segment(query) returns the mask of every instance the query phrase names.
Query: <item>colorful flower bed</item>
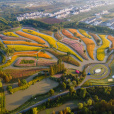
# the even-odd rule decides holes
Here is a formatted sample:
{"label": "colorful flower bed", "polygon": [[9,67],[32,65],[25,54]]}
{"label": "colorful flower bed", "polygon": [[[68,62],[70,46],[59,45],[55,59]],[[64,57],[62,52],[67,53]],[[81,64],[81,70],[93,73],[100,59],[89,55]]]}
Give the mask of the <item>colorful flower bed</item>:
{"label": "colorful flower bed", "polygon": [[19,31],[15,32],[21,36],[28,38],[37,42],[41,44],[45,44],[45,41],[44,41],[40,38],[26,33]]}
{"label": "colorful flower bed", "polygon": [[69,29],[69,32],[70,30],[73,34],[76,33],[76,36],[80,38],[86,45],[87,47],[87,51],[89,55],[91,58],[92,59],[94,60],[94,55],[93,57],[95,45],[94,41],[88,38],[83,37],[80,33],[77,33],[79,32],[75,29]]}
{"label": "colorful flower bed", "polygon": [[60,59],[65,62],[68,63],[78,66],[80,66],[80,64],[77,60],[72,57],[67,55],[68,54],[64,54],[60,52],[59,53],[56,49],[55,51],[51,49],[50,50],[48,49],[45,50],[52,54],[59,59]]}
{"label": "colorful flower bed", "polygon": [[9,48],[15,49],[15,51],[25,51],[34,50],[38,50],[36,51],[43,49],[40,47],[29,46],[19,45],[7,45],[8,49]]}
{"label": "colorful flower bed", "polygon": [[89,32],[89,33],[95,40],[97,44],[98,45],[99,45],[98,40],[100,40],[99,37],[95,34]]}
{"label": "colorful flower bed", "polygon": [[73,51],[69,48],[63,44],[59,42],[57,42],[59,52],[60,51],[65,52],[69,52],[79,59],[81,61],[82,61],[84,60],[80,57]]}
{"label": "colorful flower bed", "polygon": [[87,33],[85,30],[79,29],[79,32],[83,35],[88,38],[90,38],[92,37],[88,34]]}
{"label": "colorful flower bed", "polygon": [[[20,58],[22,59],[18,59],[14,65],[14,66],[19,67],[31,67],[36,66],[36,59],[34,58]],[[22,63],[24,64],[20,63],[24,60],[27,60],[25,61],[30,60],[34,61],[34,63],[28,63],[26,64]]]}
{"label": "colorful flower bed", "polygon": [[23,29],[24,32],[38,36],[46,40],[50,45],[51,46],[55,48],[57,48],[56,41],[53,37],[39,33],[35,31],[27,29]]}
{"label": "colorful flower bed", "polygon": [[109,35],[108,34],[108,38],[112,43],[110,50],[111,48],[111,50],[114,49],[114,37]]}
{"label": "colorful flower bed", "polygon": [[74,34],[76,33],[76,35],[78,38],[83,37],[80,33],[77,33],[79,32],[75,29],[69,29],[70,32]]}
{"label": "colorful flower bed", "polygon": [[99,35],[99,36],[102,40],[102,46],[101,47],[97,49],[97,58],[99,61],[103,61],[105,57],[105,49],[109,47],[110,46],[110,42],[106,39],[106,35]]}
{"label": "colorful flower bed", "polygon": [[42,59],[38,59],[37,64],[37,66],[49,66],[53,65],[57,63],[57,61],[52,60],[48,60],[41,58]]}
{"label": "colorful flower bed", "polygon": [[26,51],[22,52],[15,52],[14,55],[23,55],[26,54],[24,55],[36,54],[39,52],[37,51],[30,51],[24,52]]}
{"label": "colorful flower bed", "polygon": [[12,32],[4,32],[3,34],[7,36],[18,37],[19,37],[19,36]]}
{"label": "colorful flower bed", "polygon": [[55,31],[54,36],[57,40],[61,40],[63,38],[61,34],[60,36],[60,33],[56,32]]}
{"label": "colorful flower bed", "polygon": [[28,39],[20,37],[12,37],[4,36],[0,34],[0,38],[3,40],[13,40],[11,41],[18,40],[28,40]]}
{"label": "colorful flower bed", "polygon": [[64,35],[69,38],[77,40],[79,39],[77,38],[73,36],[72,37],[72,33],[71,35],[67,30],[63,29],[62,31],[63,35]]}
{"label": "colorful flower bed", "polygon": [[63,38],[65,39],[62,39],[62,41],[60,41],[70,46],[71,47],[80,54],[83,58],[87,60],[88,59],[86,54],[84,52],[84,46],[79,42],[75,40],[71,40],[67,38]]}
{"label": "colorful flower bed", "polygon": [[26,45],[35,46],[44,47],[48,47],[45,45],[39,44],[30,42],[22,41],[3,41],[4,44],[8,44],[12,45],[19,44]]}

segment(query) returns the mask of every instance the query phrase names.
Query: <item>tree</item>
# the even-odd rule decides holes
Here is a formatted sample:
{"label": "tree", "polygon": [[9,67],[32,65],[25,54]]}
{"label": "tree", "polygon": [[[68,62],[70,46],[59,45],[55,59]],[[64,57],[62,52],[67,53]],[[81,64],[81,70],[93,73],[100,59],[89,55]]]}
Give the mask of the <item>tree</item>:
{"label": "tree", "polygon": [[50,96],[54,95],[54,90],[52,88],[49,92],[49,95],[52,95]]}
{"label": "tree", "polygon": [[87,102],[88,107],[89,106],[92,105],[92,100],[90,98]]}
{"label": "tree", "polygon": [[53,111],[52,114],[55,114],[55,111]]}
{"label": "tree", "polygon": [[80,91],[80,97],[85,98],[87,92],[85,88],[81,88]]}
{"label": "tree", "polygon": [[24,78],[21,82],[21,85],[23,85],[27,84],[27,82]]}
{"label": "tree", "polygon": [[63,114],[62,110],[61,112],[60,110],[58,114]]}
{"label": "tree", "polygon": [[85,69],[83,69],[82,74],[83,78],[84,77],[86,76],[86,72]]}
{"label": "tree", "polygon": [[75,79],[74,81],[72,81],[73,86],[75,87],[77,83],[76,83]]}
{"label": "tree", "polygon": [[33,108],[32,107],[33,114],[37,114],[38,113],[37,108],[37,107]]}
{"label": "tree", "polygon": [[89,109],[87,107],[83,107],[82,112],[84,114],[89,114]]}
{"label": "tree", "polygon": [[74,93],[76,93],[76,90],[75,92],[74,87],[70,86],[69,91],[71,94]]}
{"label": "tree", "polygon": [[82,109],[83,107],[83,103],[78,103],[78,109]]}
{"label": "tree", "polygon": [[75,31],[74,34],[75,38],[77,34]]}
{"label": "tree", "polygon": [[66,89],[66,85],[63,81],[62,86],[63,87],[61,88]]}
{"label": "tree", "polygon": [[97,39],[97,43],[99,44],[101,42],[100,39]]}
{"label": "tree", "polygon": [[50,68],[50,75],[54,75],[53,67],[51,65]]}
{"label": "tree", "polygon": [[20,87],[21,86],[21,82],[19,78],[18,80],[18,86]]}

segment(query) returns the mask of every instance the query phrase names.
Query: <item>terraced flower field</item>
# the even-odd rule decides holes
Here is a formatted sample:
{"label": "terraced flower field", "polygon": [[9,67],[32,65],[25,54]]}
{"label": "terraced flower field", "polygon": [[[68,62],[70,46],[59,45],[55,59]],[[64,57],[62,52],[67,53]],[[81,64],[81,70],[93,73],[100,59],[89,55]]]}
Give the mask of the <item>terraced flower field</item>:
{"label": "terraced flower field", "polygon": [[66,38],[62,39],[61,43],[62,42],[70,46],[71,47],[80,54],[83,58],[87,60],[88,58],[86,54],[84,52],[84,46],[79,42],[75,40],[70,40]]}
{"label": "terraced flower field", "polygon": [[26,33],[19,31],[15,32],[18,34],[19,34],[19,35],[27,38],[35,41],[39,43],[44,44],[46,42],[44,41],[40,38]]}
{"label": "terraced flower field", "polygon": [[38,50],[36,51],[43,49],[40,47],[30,46],[18,45],[7,45],[8,48],[15,49],[15,51],[25,51],[34,50],[32,51]]}
{"label": "terraced flower field", "polygon": [[19,45],[17,44],[24,45],[36,46],[43,47],[48,47],[48,46],[40,44],[30,42],[22,41],[3,41],[4,44],[15,45]]}
{"label": "terraced flower field", "polygon": [[87,33],[85,30],[79,29],[79,32],[83,35],[88,38],[90,38],[92,37],[88,34]]}
{"label": "terraced flower field", "polygon": [[73,36],[72,37],[72,33],[71,35],[67,30],[63,29],[62,32],[62,34],[69,38],[77,40],[79,39],[77,38]]}
{"label": "terraced flower field", "polygon": [[18,37],[19,37],[19,36],[12,32],[4,32],[3,34],[7,36]]}
{"label": "terraced flower field", "polygon": [[101,47],[97,49],[97,58],[99,61],[103,61],[105,57],[105,49],[109,47],[110,45],[110,44],[109,40],[106,39],[106,35],[99,35],[99,36],[102,40],[102,46]]}
{"label": "terraced flower field", "polygon": [[47,41],[50,45],[51,46],[55,48],[57,48],[56,41],[53,37],[39,33],[35,31],[27,29],[23,29],[24,32],[34,35],[38,36],[42,38]]}
{"label": "terraced flower field", "polygon": [[98,46],[100,42],[98,41],[100,40],[98,36],[96,34],[92,33],[89,32],[89,34],[93,37],[97,44]]}
{"label": "terraced flower field", "polygon": [[61,34],[60,36],[60,33],[56,32],[55,34],[54,32],[54,36],[57,40],[61,40],[63,38]]}
{"label": "terraced flower field", "polygon": [[112,42],[111,49],[110,47],[111,50],[114,49],[114,37],[110,35],[109,34],[107,38]]}
{"label": "terraced flower field", "polygon": [[79,59],[81,61],[82,61],[84,60],[80,57],[73,51],[69,48],[63,44],[59,42],[57,42],[59,52],[60,51],[65,52],[69,52]]}
{"label": "terraced flower field", "polygon": [[68,30],[74,34],[75,32],[76,34],[76,36],[80,38],[86,45],[88,54],[89,54],[90,58],[94,60],[94,54],[95,44],[93,40],[88,38],[83,37],[76,29],[70,29]]}

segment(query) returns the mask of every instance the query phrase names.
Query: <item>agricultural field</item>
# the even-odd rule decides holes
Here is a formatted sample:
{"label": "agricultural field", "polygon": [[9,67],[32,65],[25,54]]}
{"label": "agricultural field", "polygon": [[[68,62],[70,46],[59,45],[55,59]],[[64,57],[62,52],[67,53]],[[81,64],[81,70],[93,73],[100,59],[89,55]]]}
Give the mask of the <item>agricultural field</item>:
{"label": "agricultural field", "polygon": [[[101,35],[97,33],[93,33],[85,30],[79,29],[65,28],[61,31],[59,30],[55,32],[50,31],[46,30],[38,30],[31,27],[25,27],[20,30],[12,32],[6,32],[0,35],[1,44],[0,42],[1,50],[1,61],[4,56],[4,62],[1,62],[0,66],[0,70],[2,75],[5,92],[6,98],[6,110],[12,110],[19,107],[21,105],[28,100],[32,99],[37,94],[42,94],[46,93],[50,91],[50,89],[54,89],[58,93],[60,93],[60,90],[54,88],[58,86],[58,81],[63,78],[64,75],[67,75],[69,80],[70,75],[72,75],[72,78],[79,78],[78,84],[91,85],[110,85],[113,83],[112,79],[113,71],[110,70],[113,69],[114,65],[112,62],[113,58],[114,41],[114,37],[110,35]],[[55,68],[59,69],[59,73],[55,73],[55,74],[51,71],[52,69],[56,71]],[[64,106],[69,105],[74,106],[74,103],[69,102]],[[86,77],[82,77],[83,69],[85,69],[85,73]],[[95,73],[95,69],[101,69],[100,73]],[[26,84],[23,86],[21,81],[25,79]],[[65,67],[64,71],[60,70]],[[30,106],[30,104],[26,104],[26,106]],[[55,111],[59,109],[53,108]],[[11,88],[8,90],[7,89],[7,87]],[[64,105],[61,106],[61,110]],[[49,110],[44,110],[47,112]],[[58,65],[61,63],[61,66]],[[83,83],[80,82],[83,80]],[[75,108],[78,105],[76,104]],[[34,103],[32,102],[33,105],[36,101]],[[76,83],[75,86],[76,88]]]}

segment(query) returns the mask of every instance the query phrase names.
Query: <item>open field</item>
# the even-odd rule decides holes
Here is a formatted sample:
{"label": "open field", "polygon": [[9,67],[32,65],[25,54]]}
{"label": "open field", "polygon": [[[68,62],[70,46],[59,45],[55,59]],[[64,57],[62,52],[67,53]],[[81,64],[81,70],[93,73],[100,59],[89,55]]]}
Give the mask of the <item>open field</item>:
{"label": "open field", "polygon": [[21,105],[33,96],[33,95],[38,94],[42,94],[47,92],[52,88],[56,87],[58,84],[58,83],[49,79],[45,79],[41,81],[36,83],[35,84],[30,86],[29,88],[25,90],[21,90],[13,94],[10,94],[6,93],[6,109],[8,110],[12,110],[16,108]]}

